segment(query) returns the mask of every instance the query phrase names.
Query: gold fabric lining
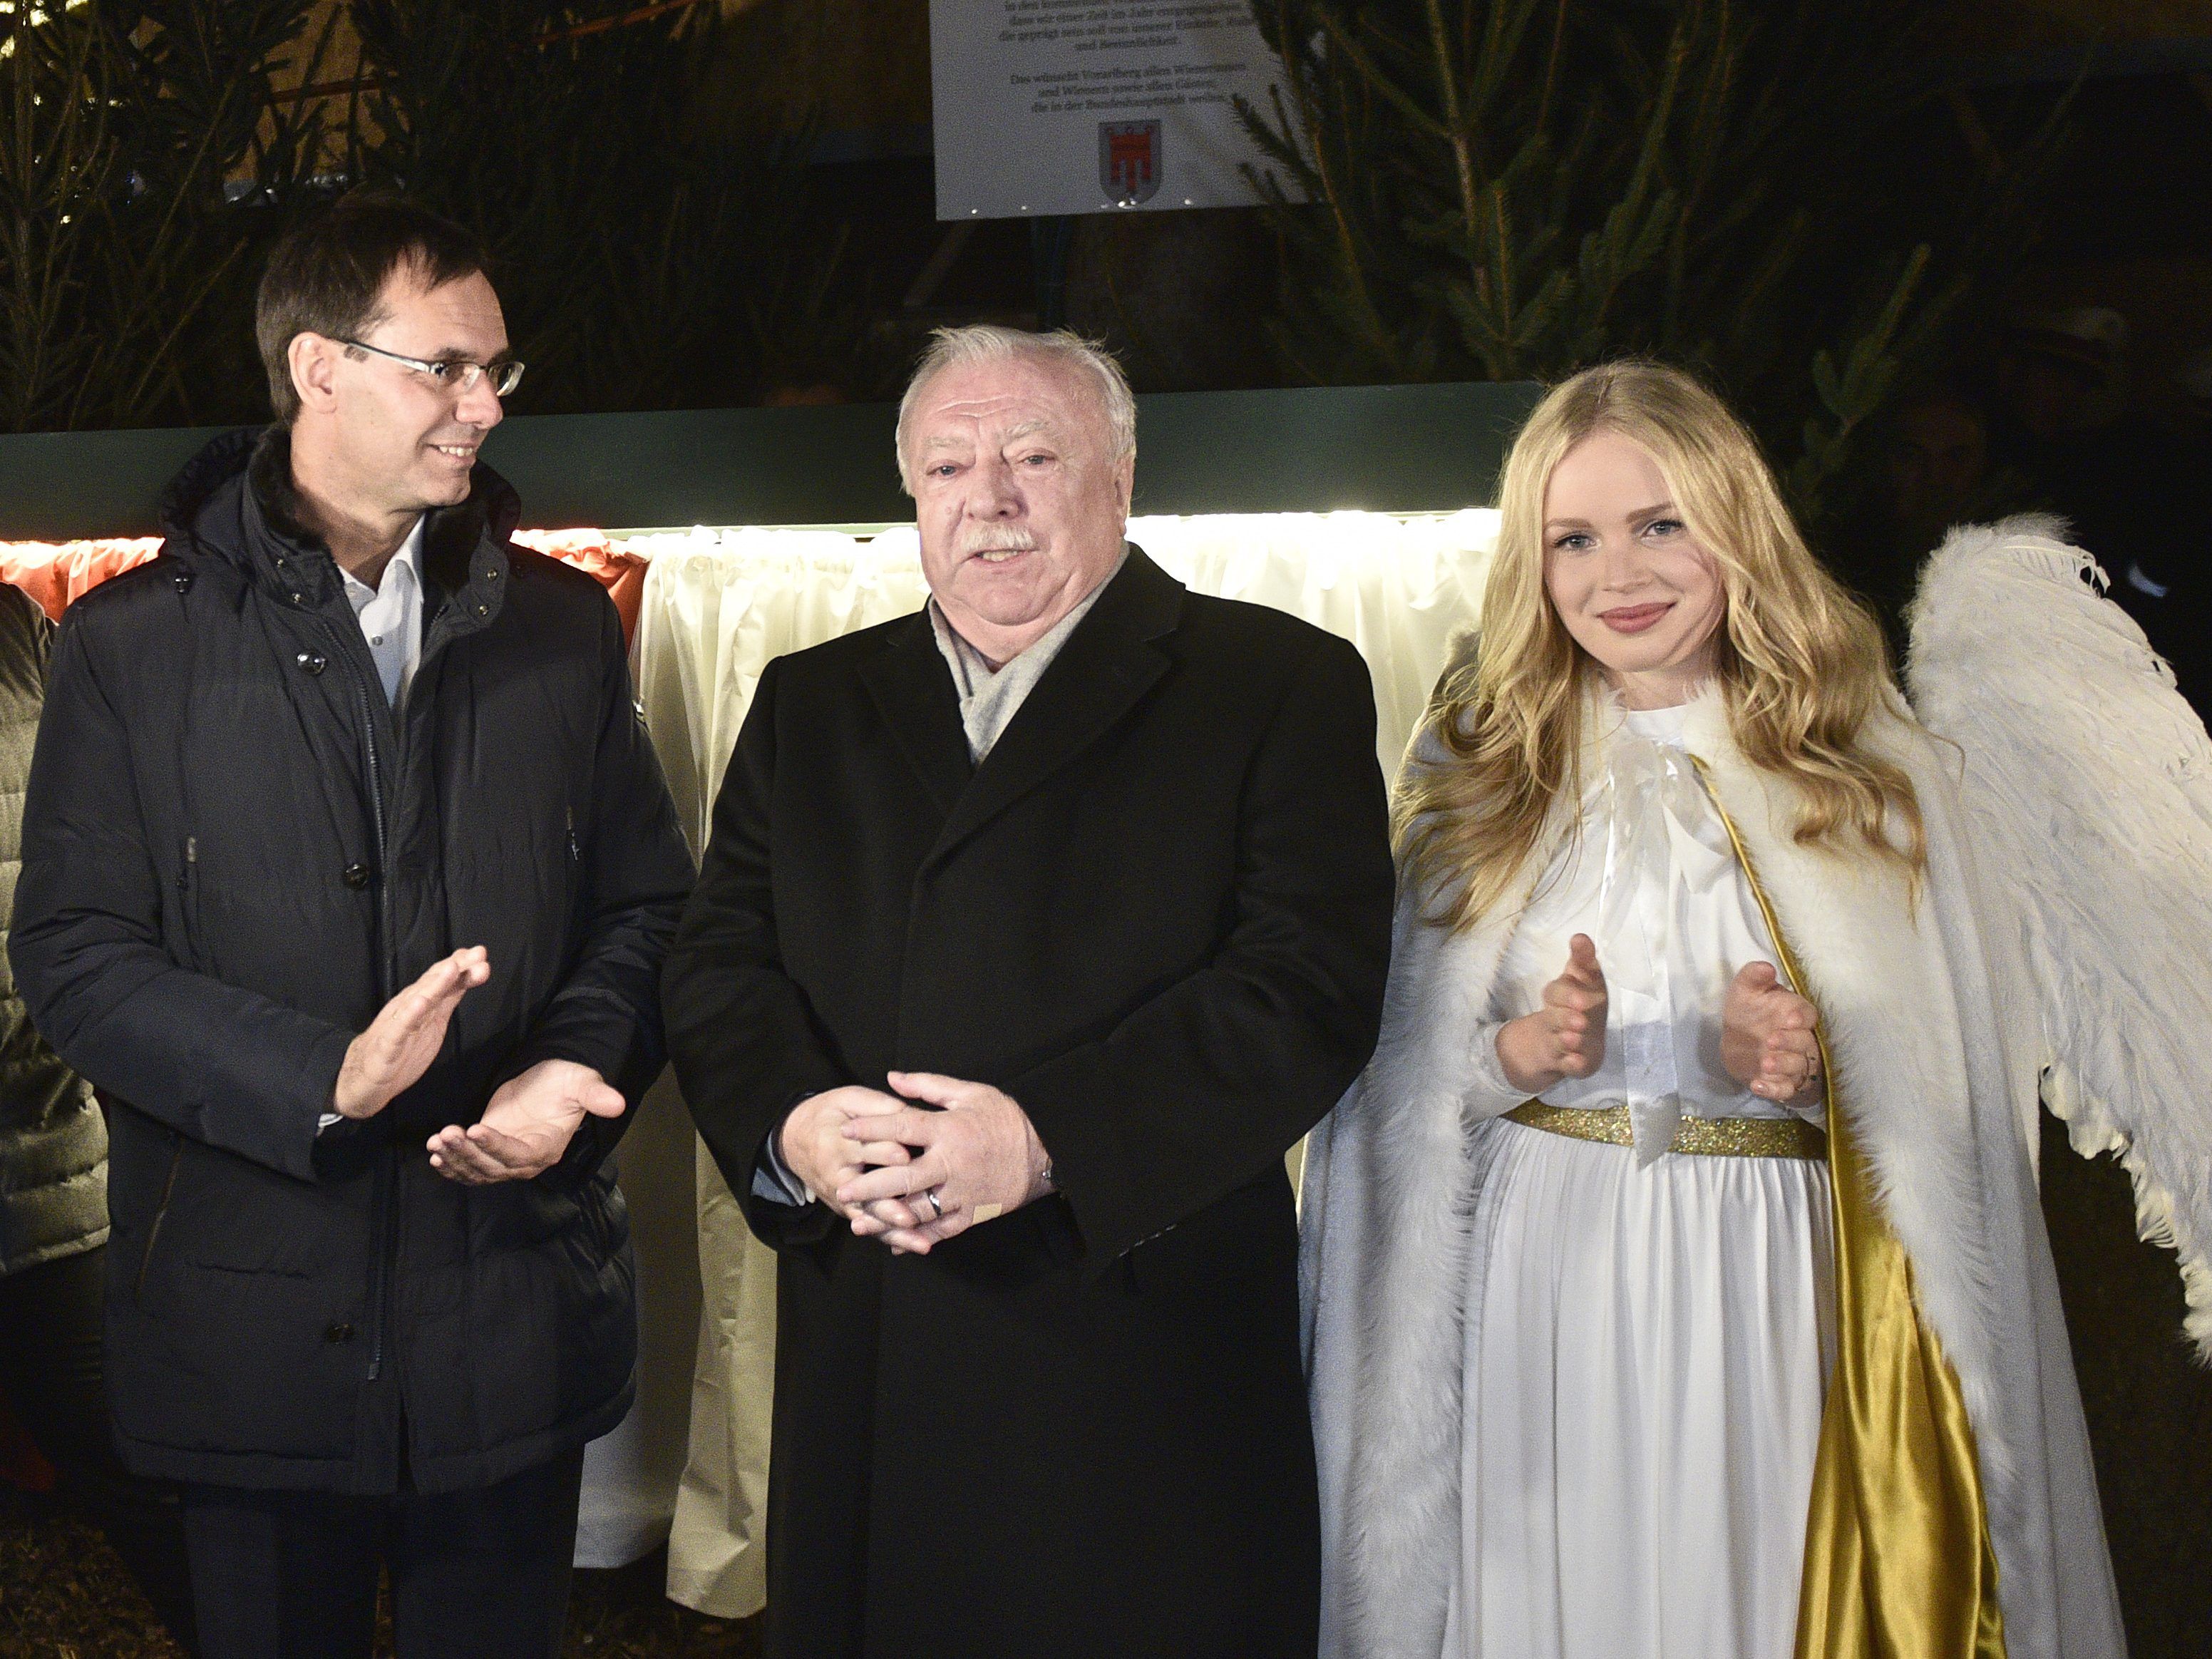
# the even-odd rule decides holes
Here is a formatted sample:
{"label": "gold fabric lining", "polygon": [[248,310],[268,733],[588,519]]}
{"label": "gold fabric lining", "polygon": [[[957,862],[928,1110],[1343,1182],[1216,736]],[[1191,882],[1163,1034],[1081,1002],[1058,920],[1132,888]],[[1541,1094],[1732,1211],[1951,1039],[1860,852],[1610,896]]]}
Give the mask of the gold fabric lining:
{"label": "gold fabric lining", "polygon": [[[1917,1308],[1910,1261],[1882,1215],[1866,1159],[1839,1105],[1835,1068],[1820,1032],[1834,1215],[1837,1354],[1821,1427],[1807,1528],[1796,1659],[2004,1659],[2005,1642],[1973,1430],[1956,1376]],[[1714,793],[1705,763],[1692,757],[1742,866],[1790,982],[1803,995],[1808,991],[1736,828]]]}
{"label": "gold fabric lining", "polygon": [[[1730,1117],[1711,1119],[1685,1116],[1680,1121],[1668,1152],[1703,1156],[1758,1157],[1826,1160],[1827,1138],[1820,1127],[1798,1118],[1774,1119]],[[1534,1098],[1503,1115],[1528,1127],[1576,1139],[1620,1146],[1633,1146],[1632,1122],[1626,1105],[1593,1109],[1562,1108]]]}

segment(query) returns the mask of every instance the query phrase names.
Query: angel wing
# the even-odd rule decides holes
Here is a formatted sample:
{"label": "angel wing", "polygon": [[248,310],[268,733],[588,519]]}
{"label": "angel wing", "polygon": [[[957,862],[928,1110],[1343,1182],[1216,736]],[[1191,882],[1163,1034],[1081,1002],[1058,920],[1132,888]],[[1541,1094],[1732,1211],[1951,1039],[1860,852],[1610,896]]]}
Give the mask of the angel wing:
{"label": "angel wing", "polygon": [[2178,1251],[2189,1311],[2186,1326],[2202,1359],[2212,1364],[2212,741],[2136,623],[2101,594],[2108,579],[2089,555],[2066,544],[2062,523],[2035,516],[1954,530],[1926,565],[1911,613],[1910,695],[1922,723],[1964,750],[1962,792],[1969,844],[1998,901],[2012,904],[2041,1030],[2044,1097],[2083,1155],[2115,1151],[2133,1180],[2140,1234]]}

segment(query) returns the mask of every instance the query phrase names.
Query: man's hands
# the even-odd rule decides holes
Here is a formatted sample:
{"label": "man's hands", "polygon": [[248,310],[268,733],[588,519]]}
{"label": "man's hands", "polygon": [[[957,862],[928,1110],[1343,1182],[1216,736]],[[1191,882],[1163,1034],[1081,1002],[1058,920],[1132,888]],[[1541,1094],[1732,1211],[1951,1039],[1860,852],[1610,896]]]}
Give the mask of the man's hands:
{"label": "man's hands", "polygon": [[905,1164],[911,1158],[906,1147],[895,1142],[859,1142],[846,1134],[847,1127],[858,1119],[878,1119],[902,1109],[904,1103],[894,1096],[857,1085],[847,1085],[811,1095],[792,1109],[784,1121],[778,1146],[786,1166],[817,1199],[829,1203],[852,1221],[860,1218],[860,1206],[846,1204],[836,1196],[841,1188],[860,1176],[867,1164]]}
{"label": "man's hands", "polygon": [[1753,1093],[1780,1103],[1789,1103],[1817,1079],[1820,1052],[1815,1033],[1817,1013],[1812,1003],[1780,985],[1776,968],[1765,962],[1753,962],[1737,972],[1724,998],[1720,1054],[1725,1070]]}
{"label": "man's hands", "polygon": [[482,945],[461,950],[434,964],[413,984],[392,999],[367,1029],[350,1042],[336,1082],[332,1110],[350,1120],[373,1117],[421,1078],[441,1048],[451,1015],[464,994],[489,978],[488,954]]}
{"label": "man's hands", "polygon": [[1040,1198],[1053,1189],[1046,1176],[1050,1161],[1026,1114],[1010,1097],[990,1085],[928,1073],[890,1073],[887,1079],[900,1094],[943,1109],[933,1112],[890,1101],[893,1110],[850,1120],[842,1131],[859,1162],[884,1165],[848,1179],[835,1189],[835,1202],[849,1215],[856,1235],[880,1237],[896,1251],[927,1253],[933,1245]]}
{"label": "man's hands", "polygon": [[[470,1186],[534,1177],[558,1162],[586,1115],[619,1116],[627,1107],[623,1097],[589,1066],[561,1059],[535,1065],[495,1091],[479,1122],[443,1128],[428,1140],[431,1164],[449,1178]],[[441,960],[390,1001],[349,1047],[335,1085],[333,1109],[350,1120],[373,1117],[423,1075],[442,1047],[453,1012],[466,992],[488,981],[490,972],[485,948],[474,945]]]}
{"label": "man's hands", "polygon": [[1587,1078],[1595,1072],[1603,1060],[1608,994],[1591,939],[1579,933],[1570,940],[1570,957],[1563,973],[1546,987],[1539,1011],[1502,1025],[1496,1038],[1496,1051],[1507,1078],[1515,1087],[1534,1097],[1567,1078]]}
{"label": "man's hands", "polygon": [[585,1116],[619,1117],[626,1108],[625,1097],[592,1068],[573,1061],[549,1058],[508,1081],[493,1094],[480,1121],[466,1127],[452,1124],[428,1139],[431,1164],[448,1178],[470,1186],[535,1177],[559,1161]]}

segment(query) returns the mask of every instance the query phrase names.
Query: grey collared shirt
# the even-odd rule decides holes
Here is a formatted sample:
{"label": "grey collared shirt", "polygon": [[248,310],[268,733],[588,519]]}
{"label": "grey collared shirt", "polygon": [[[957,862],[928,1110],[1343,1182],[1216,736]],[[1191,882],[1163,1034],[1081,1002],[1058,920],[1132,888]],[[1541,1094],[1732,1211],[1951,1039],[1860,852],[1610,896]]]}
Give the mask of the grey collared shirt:
{"label": "grey collared shirt", "polygon": [[[980,766],[1066,641],[1127,560],[1127,543],[1113,569],[1060,622],[1028,647],[994,670],[987,659],[950,624],[933,596],[926,608],[937,642],[951,673],[971,760]],[[763,1157],[753,1175],[753,1194],[769,1201],[803,1206],[812,1196],[785,1163],[780,1146],[781,1128],[766,1140]]]}

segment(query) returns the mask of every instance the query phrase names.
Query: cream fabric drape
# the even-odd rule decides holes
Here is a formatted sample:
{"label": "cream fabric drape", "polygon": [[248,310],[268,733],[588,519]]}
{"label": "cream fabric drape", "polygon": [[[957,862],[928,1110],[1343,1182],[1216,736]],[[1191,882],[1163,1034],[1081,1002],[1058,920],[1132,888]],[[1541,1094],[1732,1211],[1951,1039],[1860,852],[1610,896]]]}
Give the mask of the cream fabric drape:
{"label": "cream fabric drape", "polygon": [[[720,776],[761,672],[773,658],[919,609],[926,597],[912,528],[864,538],[829,531],[753,529],[622,538],[622,546],[650,559],[635,647],[640,698],[695,852],[702,843]],[[1474,620],[1498,516],[1484,509],[1403,519],[1363,513],[1133,519],[1128,537],[1194,591],[1273,605],[1352,641],[1370,665],[1378,708],[1377,761],[1393,776],[1455,632]],[[774,1256],[755,1240],[702,1145],[695,1150],[702,1297],[688,1462],[675,1500],[667,1591],[675,1601],[720,1618],[746,1617],[764,1604],[763,1535],[774,1352]]]}

